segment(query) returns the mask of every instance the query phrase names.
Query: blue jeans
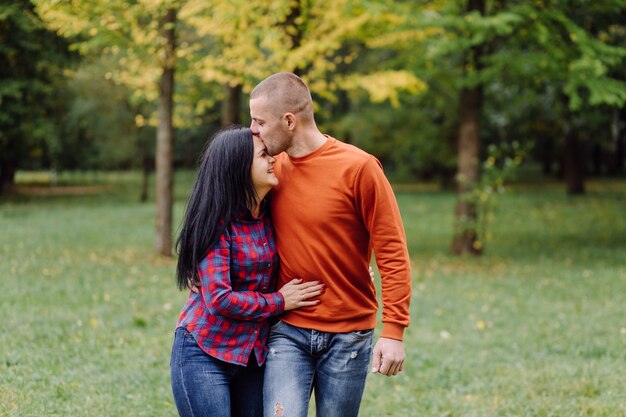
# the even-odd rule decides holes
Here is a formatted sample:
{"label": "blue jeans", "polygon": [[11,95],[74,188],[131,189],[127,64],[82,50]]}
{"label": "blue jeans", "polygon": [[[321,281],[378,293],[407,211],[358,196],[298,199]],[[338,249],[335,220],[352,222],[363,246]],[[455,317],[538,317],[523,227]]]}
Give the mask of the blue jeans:
{"label": "blue jeans", "polygon": [[171,361],[171,380],[173,393],[178,412],[181,417],[262,417],[262,401],[263,367],[259,367],[252,354],[247,367],[221,361],[207,354],[200,348],[191,334],[183,328],[178,328],[175,333]]}
{"label": "blue jeans", "polygon": [[270,329],[269,352],[266,362],[263,396],[265,417],[306,417],[311,393],[315,391],[316,417],[357,417],[370,362],[373,337],[373,330],[369,330],[343,333],[329,333],[299,328],[280,321]]}

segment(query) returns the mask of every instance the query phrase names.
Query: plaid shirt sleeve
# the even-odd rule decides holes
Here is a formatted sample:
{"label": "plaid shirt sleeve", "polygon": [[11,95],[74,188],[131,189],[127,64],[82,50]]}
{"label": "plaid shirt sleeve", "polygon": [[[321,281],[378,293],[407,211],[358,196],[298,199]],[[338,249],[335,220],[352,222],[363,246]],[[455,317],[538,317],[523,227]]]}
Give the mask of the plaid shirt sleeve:
{"label": "plaid shirt sleeve", "polygon": [[284,307],[284,300],[281,294],[275,291],[275,279],[279,261],[276,249],[270,215],[265,215],[258,219],[242,216],[232,221],[226,228],[219,240],[209,251],[198,267],[201,284],[201,292],[197,293],[191,291],[178,319],[177,327],[182,327],[192,334],[197,343],[207,354],[226,362],[246,366],[253,351],[259,364],[264,363],[268,349],[266,344],[269,336],[269,317],[283,313]]}
{"label": "plaid shirt sleeve", "polygon": [[[260,292],[258,288],[234,288],[231,279],[231,235],[227,228],[220,238],[218,242],[199,265],[198,271],[202,285],[202,294],[206,307],[210,313],[238,320],[261,321],[266,320],[271,316],[282,313],[284,308],[284,300],[280,292],[264,293]],[[255,257],[254,248],[250,243],[243,247],[245,256]]]}

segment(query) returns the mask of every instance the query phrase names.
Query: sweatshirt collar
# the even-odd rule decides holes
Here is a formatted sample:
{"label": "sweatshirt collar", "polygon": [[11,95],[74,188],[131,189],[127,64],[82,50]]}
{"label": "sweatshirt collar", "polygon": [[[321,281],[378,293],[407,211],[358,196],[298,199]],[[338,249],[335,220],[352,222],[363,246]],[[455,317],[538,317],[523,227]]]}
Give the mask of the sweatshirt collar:
{"label": "sweatshirt collar", "polygon": [[300,157],[293,157],[289,156],[290,161],[293,163],[299,163],[304,162],[313,158],[314,158],[327,150],[335,144],[336,139],[326,134],[323,135],[328,139],[320,147],[310,153]]}

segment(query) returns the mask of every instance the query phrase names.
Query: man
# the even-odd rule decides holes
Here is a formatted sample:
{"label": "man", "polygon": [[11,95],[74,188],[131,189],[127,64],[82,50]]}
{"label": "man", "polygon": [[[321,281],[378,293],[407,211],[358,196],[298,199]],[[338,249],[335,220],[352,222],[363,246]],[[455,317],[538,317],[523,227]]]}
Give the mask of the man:
{"label": "man", "polygon": [[278,286],[297,276],[305,280],[319,280],[327,285],[319,305],[287,312],[271,329],[264,387],[264,417],[306,417],[311,393],[315,391],[317,417],[357,417],[370,361],[377,306],[374,284],[367,271],[373,248],[382,279],[383,325],[381,336],[374,347],[372,371],[391,376],[402,371],[404,362],[403,333],[408,324],[411,287],[409,260],[404,230],[394,194],[377,159],[353,146],[345,144],[319,132],[315,122],[311,95],[305,83],[294,74],[284,72],[271,75],[256,86],[250,95],[251,131],[264,142],[269,154],[278,156],[274,170],[279,182],[272,192],[271,207],[281,264]]}

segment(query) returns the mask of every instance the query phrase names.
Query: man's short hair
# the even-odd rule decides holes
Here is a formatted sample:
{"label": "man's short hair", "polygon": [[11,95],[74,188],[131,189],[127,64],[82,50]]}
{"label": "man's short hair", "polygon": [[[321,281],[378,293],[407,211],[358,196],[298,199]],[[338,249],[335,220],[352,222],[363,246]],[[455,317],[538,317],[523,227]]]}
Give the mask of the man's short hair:
{"label": "man's short hair", "polygon": [[307,86],[303,80],[295,74],[288,72],[280,72],[271,75],[259,83],[253,90],[250,95],[250,100],[263,97],[268,99],[272,113],[279,117],[289,112],[304,120],[313,120],[313,106],[311,94]]}

